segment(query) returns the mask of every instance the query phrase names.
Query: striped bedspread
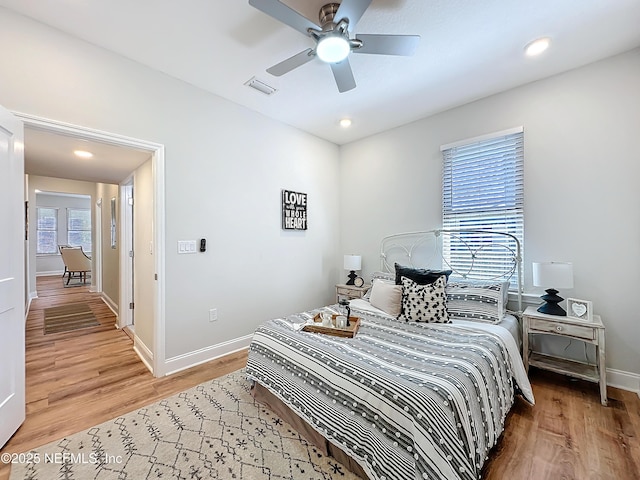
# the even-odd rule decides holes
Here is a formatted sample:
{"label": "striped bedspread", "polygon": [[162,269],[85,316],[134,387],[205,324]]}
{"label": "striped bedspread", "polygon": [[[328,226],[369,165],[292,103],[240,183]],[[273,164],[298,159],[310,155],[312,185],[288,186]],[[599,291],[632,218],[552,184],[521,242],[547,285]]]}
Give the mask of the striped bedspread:
{"label": "striped bedspread", "polygon": [[516,377],[528,401],[534,402],[515,343],[509,346],[510,335],[496,335],[494,325],[472,325],[404,323],[368,313],[355,311],[362,321],[358,334],[352,339],[300,331],[300,326],[319,311],[336,311],[334,306],[269,321],[259,327],[251,343],[247,367],[248,378],[261,383],[324,436],[359,462],[372,480],[459,479],[478,479],[484,462],[503,430],[505,418],[513,403]]}

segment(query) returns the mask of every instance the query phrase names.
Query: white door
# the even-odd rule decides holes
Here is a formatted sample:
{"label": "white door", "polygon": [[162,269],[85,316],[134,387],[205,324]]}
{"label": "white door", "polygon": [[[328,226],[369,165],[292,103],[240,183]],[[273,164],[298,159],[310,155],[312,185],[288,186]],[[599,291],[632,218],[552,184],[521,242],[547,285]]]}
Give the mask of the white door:
{"label": "white door", "polygon": [[0,226],[0,306],[0,447],[2,447],[15,432],[25,419],[25,334],[24,311],[25,307],[24,254],[25,232],[24,169],[23,123],[0,106]]}

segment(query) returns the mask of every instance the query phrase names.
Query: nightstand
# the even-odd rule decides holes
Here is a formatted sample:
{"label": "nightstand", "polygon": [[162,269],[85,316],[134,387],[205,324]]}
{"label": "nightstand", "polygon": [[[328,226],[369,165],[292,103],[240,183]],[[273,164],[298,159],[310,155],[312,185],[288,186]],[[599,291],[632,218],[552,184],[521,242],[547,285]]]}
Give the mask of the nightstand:
{"label": "nightstand", "polygon": [[[538,312],[534,306],[528,306],[523,314],[523,358],[525,368],[528,372],[529,365],[539,368],[597,383],[599,383],[601,404],[607,406],[607,399],[605,357],[605,329],[599,315],[593,315],[593,321],[589,322],[562,316],[549,315]],[[595,345],[596,353],[596,365],[566,359],[529,350],[529,334],[549,334],[576,340]]]}
{"label": "nightstand", "polygon": [[336,286],[336,302],[338,302],[342,299],[346,299],[348,300],[362,298],[371,286],[372,285],[363,285],[362,287],[358,287],[354,285],[338,284]]}

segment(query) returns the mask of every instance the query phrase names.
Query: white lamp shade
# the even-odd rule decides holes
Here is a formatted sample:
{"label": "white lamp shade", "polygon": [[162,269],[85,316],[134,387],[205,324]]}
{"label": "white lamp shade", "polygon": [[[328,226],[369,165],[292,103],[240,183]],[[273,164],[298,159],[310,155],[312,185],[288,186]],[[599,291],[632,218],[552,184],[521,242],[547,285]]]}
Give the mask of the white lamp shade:
{"label": "white lamp shade", "polygon": [[361,256],[357,255],[344,255],[344,269],[347,270],[353,271],[360,270],[361,268]]}
{"label": "white lamp shade", "polygon": [[573,288],[573,267],[572,263],[566,262],[533,262],[533,282],[534,286],[548,288],[560,289],[561,288]]}

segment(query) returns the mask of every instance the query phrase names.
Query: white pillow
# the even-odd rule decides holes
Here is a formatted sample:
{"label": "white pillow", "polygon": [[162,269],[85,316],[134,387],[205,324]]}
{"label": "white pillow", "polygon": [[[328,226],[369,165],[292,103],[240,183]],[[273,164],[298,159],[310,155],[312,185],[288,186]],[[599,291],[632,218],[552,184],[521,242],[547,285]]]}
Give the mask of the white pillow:
{"label": "white pillow", "polygon": [[[383,280],[386,283],[395,284],[395,274],[388,272],[376,271],[371,274],[370,281],[371,286],[377,279]],[[371,296],[372,288],[369,288],[365,294],[363,298],[369,302]]]}
{"label": "white pillow", "polygon": [[402,286],[389,283],[380,279],[374,279],[369,300],[371,305],[394,317],[398,317],[401,311],[402,299]]}

